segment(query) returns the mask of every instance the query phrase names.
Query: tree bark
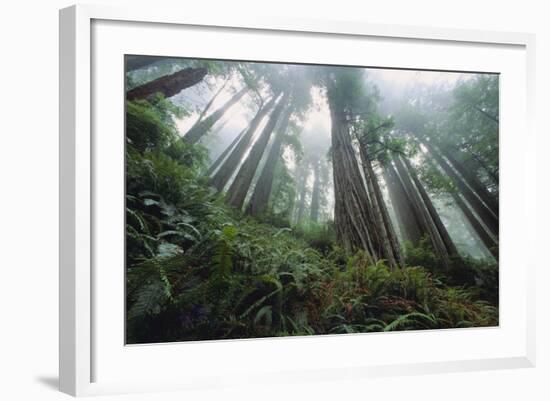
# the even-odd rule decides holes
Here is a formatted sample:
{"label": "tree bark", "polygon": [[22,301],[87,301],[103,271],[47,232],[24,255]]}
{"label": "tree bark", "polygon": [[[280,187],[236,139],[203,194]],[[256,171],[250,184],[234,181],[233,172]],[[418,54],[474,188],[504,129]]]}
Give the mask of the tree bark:
{"label": "tree bark", "polygon": [[377,180],[376,176],[364,145],[360,144],[360,155],[366,181],[369,197],[371,201],[371,209],[372,209],[377,232],[380,239],[383,257],[387,260],[388,264],[391,269],[397,268],[399,263],[393,242],[390,238],[390,234],[387,228],[387,224],[384,220],[382,209],[384,205],[380,203],[380,200],[376,193],[375,184]]}
{"label": "tree bark", "polygon": [[312,194],[310,216],[310,221],[317,223],[319,217],[320,195],[320,166],[321,160],[316,160],[314,167],[314,181],[313,185]]}
{"label": "tree bark", "polygon": [[441,152],[450,163],[464,179],[469,186],[490,209],[493,214],[497,216],[499,215],[499,204],[497,199],[487,189],[484,184],[480,181],[476,175],[464,167],[464,165],[460,162],[446,149],[438,148],[443,152]]}
{"label": "tree bark", "polygon": [[264,165],[260,176],[255,186],[247,208],[247,213],[254,216],[259,216],[267,211],[273,184],[275,169],[281,157],[281,150],[283,142],[287,129],[292,110],[290,106],[288,106],[286,111],[282,116],[265,164]]}
{"label": "tree bark", "polygon": [[345,112],[335,99],[333,99],[329,89],[328,94],[328,100],[331,118],[331,132],[334,188],[335,196],[335,220],[337,239],[349,252],[358,249],[363,249],[374,261],[378,260],[380,247],[375,236],[374,224],[370,218],[368,209],[370,204],[357,161],[355,151],[352,144]]}
{"label": "tree bark", "polygon": [[474,214],[467,205],[458,194],[452,193],[453,198],[458,206],[461,210],[472,227],[485,246],[497,261],[499,256],[499,255],[497,242],[492,238]]}
{"label": "tree bark", "polygon": [[432,202],[423,185],[418,178],[416,173],[410,163],[406,158],[403,158],[405,164],[416,186],[429,213],[431,218],[437,229],[442,240],[449,255],[458,255],[458,251],[449,234]]}
{"label": "tree bark", "polygon": [[468,186],[465,182],[454,170],[449,164],[428,141],[423,140],[422,142],[429,151],[431,156],[435,159],[449,177],[451,178],[465,198],[475,211],[483,222],[488,228],[493,236],[498,238],[498,233],[499,227],[498,216],[495,216],[492,212],[478,197]]}
{"label": "tree bark", "polygon": [[372,162],[367,153],[367,168],[371,177],[373,177],[372,183],[374,190],[376,202],[381,213],[384,225],[392,247],[395,258],[399,266],[405,267],[405,263],[399,240],[389,214],[376,174],[372,166]]}
{"label": "tree bark", "polygon": [[305,210],[305,200],[307,193],[307,179],[309,175],[308,170],[309,162],[304,161],[302,165],[300,190],[300,194],[297,212],[296,213],[296,224],[300,224],[303,218]]}
{"label": "tree bark", "polygon": [[239,210],[242,209],[245,199],[261,159],[276,124],[288,100],[288,95],[284,95],[280,102],[278,103],[270,117],[268,122],[251,149],[249,155],[242,165],[235,179],[226,194],[225,202]]}
{"label": "tree bark", "polygon": [[209,185],[213,186],[220,192],[223,190],[239,165],[254,138],[254,134],[264,117],[270,112],[276,101],[276,97],[273,97],[264,107],[259,109],[255,117],[254,117],[245,133],[235,146],[233,150],[214,175],[209,181]]}
{"label": "tree bark", "polygon": [[403,233],[404,240],[411,242],[413,246],[418,246],[419,243],[424,233],[420,230],[420,223],[410,202],[408,202],[408,197],[403,184],[397,174],[392,164],[388,163],[384,168],[383,172],[385,181],[388,187],[388,191],[390,196],[390,200],[394,208]]}
{"label": "tree bark", "polygon": [[394,160],[397,170],[403,182],[408,195],[408,197],[416,211],[416,213],[421,223],[424,232],[428,233],[434,250],[442,261],[445,267],[449,267],[449,254],[437,228],[434,223],[426,206],[406,167],[398,155]]}
{"label": "tree bark", "polygon": [[224,83],[214,95],[203,109],[199,115],[196,122],[194,123],[196,124],[202,121],[202,120],[213,104],[220,94],[222,93],[230,79],[231,78],[227,78]]}
{"label": "tree bark", "polygon": [[[484,226],[483,226],[478,218],[463,199],[462,199],[458,193],[452,191],[451,195],[455,202],[462,212],[478,236],[485,246],[494,257],[498,260],[498,244],[496,240],[492,237]],[[437,169],[437,167],[432,159],[433,158],[428,157],[427,160],[431,167]]]}
{"label": "tree bark", "polygon": [[157,93],[162,93],[166,99],[177,94],[183,90],[198,83],[206,76],[207,72],[206,68],[185,68],[173,74],[164,76],[140,86],[137,87],[127,92],[127,100],[136,100],[146,98]]}
{"label": "tree bark", "polygon": [[249,126],[242,130],[218,157],[214,162],[209,168],[206,174],[207,176],[211,176],[225,159],[229,153],[236,145],[241,139],[244,135],[249,127]]}
{"label": "tree bark", "polygon": [[248,87],[244,87],[234,95],[233,95],[231,99],[205,119],[194,124],[189,130],[183,137],[183,140],[190,144],[194,144],[198,142],[211,128],[226,112],[230,108],[240,100],[248,91]]}

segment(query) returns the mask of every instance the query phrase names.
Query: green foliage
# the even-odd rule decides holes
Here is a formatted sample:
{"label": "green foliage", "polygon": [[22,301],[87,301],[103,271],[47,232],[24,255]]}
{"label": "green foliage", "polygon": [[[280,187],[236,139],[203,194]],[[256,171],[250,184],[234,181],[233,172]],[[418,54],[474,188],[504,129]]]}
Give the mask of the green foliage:
{"label": "green foliage", "polygon": [[[128,342],[135,343],[361,332],[498,325],[497,295],[489,291],[495,287],[495,269],[479,263],[469,262],[461,270],[459,262],[447,274],[438,269],[438,261],[428,247],[407,249],[408,267],[392,271],[381,261],[374,263],[365,253],[348,254],[336,245],[332,223],[320,225],[313,224],[290,228],[288,224],[279,225],[242,216],[223,204],[223,199],[209,188],[202,174],[208,156],[202,147],[188,145],[178,139],[169,119],[155,103],[129,103],[129,118],[134,119],[126,151],[127,184],[126,205],[127,266],[126,270]],[[279,189],[284,192],[285,172],[279,171]],[[276,202],[273,206],[282,211],[286,208]]]}

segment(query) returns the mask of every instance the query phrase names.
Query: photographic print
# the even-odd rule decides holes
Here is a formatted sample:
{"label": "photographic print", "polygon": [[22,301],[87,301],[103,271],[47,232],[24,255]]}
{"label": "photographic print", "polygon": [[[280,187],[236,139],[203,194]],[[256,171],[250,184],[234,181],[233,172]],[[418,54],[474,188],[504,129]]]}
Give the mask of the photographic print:
{"label": "photographic print", "polygon": [[499,326],[499,276],[498,271],[499,201],[499,75],[490,73],[419,70],[373,67],[303,64],[125,55],[125,70],[126,344],[276,337]]}

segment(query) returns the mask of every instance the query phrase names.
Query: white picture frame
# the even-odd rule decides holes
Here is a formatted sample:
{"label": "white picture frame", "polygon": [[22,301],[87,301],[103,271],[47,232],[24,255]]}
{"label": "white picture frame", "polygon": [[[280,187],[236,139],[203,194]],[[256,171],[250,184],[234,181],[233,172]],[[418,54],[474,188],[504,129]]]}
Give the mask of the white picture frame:
{"label": "white picture frame", "polygon": [[[511,62],[502,66],[517,89],[515,103],[502,109],[513,115],[509,120],[503,115],[503,136],[506,142],[500,155],[506,164],[506,149],[514,147],[513,138],[507,136],[507,127],[524,131],[523,142],[527,144],[517,157],[521,165],[512,175],[505,167],[503,175],[501,243],[517,238],[505,227],[514,227],[522,236],[518,243],[527,249],[536,243],[530,239],[536,213],[533,199],[535,162],[533,121],[534,101],[534,35],[521,33],[491,32],[407,26],[379,25],[358,22],[302,20],[248,17],[238,20],[208,15],[192,15],[176,10],[79,5],[60,10],[60,367],[60,390],[74,396],[141,391],[161,391],[172,389],[192,389],[244,384],[249,379],[257,382],[337,379],[422,373],[529,367],[535,364],[534,311],[534,260],[524,257],[518,273],[506,268],[501,269],[503,308],[513,304],[517,306],[508,320],[504,314],[499,328],[404,333],[276,339],[224,341],[190,345],[175,344],[126,347],[120,337],[120,361],[105,345],[114,334],[106,334],[108,322],[94,296],[106,277],[94,271],[105,256],[95,253],[94,236],[103,226],[99,220],[97,192],[105,193],[97,170],[102,166],[120,166],[120,159],[110,162],[106,143],[94,139],[94,129],[103,126],[95,119],[102,115],[92,96],[108,96],[100,90],[94,93],[93,76],[101,81],[101,65],[93,58],[101,52],[107,35],[114,55],[121,52],[126,39],[122,32],[132,29],[134,33],[150,28],[147,35],[166,35],[169,29],[185,34],[186,26],[199,36],[210,33],[233,34],[244,40],[258,34],[276,44],[280,37],[330,41],[336,37],[343,44],[361,41],[385,41],[383,45],[401,42],[435,45],[444,53],[445,47],[454,46],[451,52],[494,49],[494,56],[488,55],[487,65],[495,66],[492,71],[501,72],[498,63]],[[243,359],[212,368],[208,366],[185,370],[185,377],[164,375],[160,370],[131,370],[135,375],[101,374],[107,362],[120,372],[120,362],[133,367],[141,359],[146,366],[168,359],[173,352],[185,352],[191,365],[199,353],[213,357]],[[377,342],[377,348],[405,349],[403,358],[388,358],[371,353],[373,360],[361,359],[361,352],[341,355],[337,351],[365,347],[368,342]],[[420,360],[405,350],[409,341],[417,347],[424,345],[436,353],[438,347],[455,344],[457,353]],[[441,61],[432,68],[473,70],[477,60],[454,68],[450,57],[449,62]],[[526,194],[512,197],[505,183],[525,185]],[[105,290],[108,298],[118,305],[123,297],[119,287]],[[254,50],[226,47],[227,54],[239,59]],[[296,358],[288,368],[276,357],[284,349]],[[254,356],[264,352],[275,360],[274,367],[269,368]],[[502,261],[518,259],[518,252],[502,247]],[[280,56],[285,61],[300,61],[298,52]],[[476,341],[487,341],[487,353],[475,349]],[[405,61],[406,54],[397,55],[384,66]],[[184,55],[171,52],[169,42],[159,53],[172,56]],[[500,100],[511,101],[511,91],[502,91]],[[327,354],[324,362],[314,359],[321,349]],[[123,87],[114,82],[113,90],[122,93]],[[151,54],[152,45],[142,44],[144,50]],[[110,125],[110,118],[100,120]],[[507,288],[517,290],[513,296]],[[124,103],[122,97],[114,102]]]}

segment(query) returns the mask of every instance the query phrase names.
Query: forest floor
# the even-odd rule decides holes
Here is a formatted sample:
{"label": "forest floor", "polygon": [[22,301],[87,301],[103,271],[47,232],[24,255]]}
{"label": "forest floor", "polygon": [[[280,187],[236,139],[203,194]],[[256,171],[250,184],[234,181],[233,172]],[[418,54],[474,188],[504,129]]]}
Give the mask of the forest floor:
{"label": "forest floor", "polygon": [[207,152],[198,145],[187,145],[181,141],[170,141],[171,128],[157,109],[140,106],[129,109],[126,156],[127,178],[127,263],[127,343],[140,343],[298,335],[327,334],[490,326],[498,325],[498,265],[457,256],[445,270],[425,240],[418,247],[406,246],[406,265],[392,270],[382,261],[374,261],[361,251],[348,253],[337,245],[332,223],[293,225],[272,216],[256,219],[244,215],[225,205],[223,197],[210,188],[204,175]]}

